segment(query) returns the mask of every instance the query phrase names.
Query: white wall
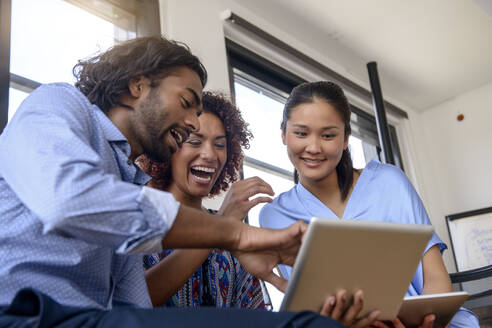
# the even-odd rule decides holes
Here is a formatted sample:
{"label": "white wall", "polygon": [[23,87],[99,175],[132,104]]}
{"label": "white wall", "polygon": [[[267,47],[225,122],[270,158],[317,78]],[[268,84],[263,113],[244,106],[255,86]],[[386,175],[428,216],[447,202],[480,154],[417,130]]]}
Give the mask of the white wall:
{"label": "white wall", "polygon": [[[399,136],[407,174],[418,190],[424,202],[438,234],[447,243],[448,235],[444,219],[445,215],[492,205],[492,192],[486,189],[492,184],[492,172],[486,169],[492,159],[492,153],[486,141],[492,140],[492,130],[489,126],[492,122],[492,85],[488,85],[433,108],[421,114],[385,93],[385,97],[408,112],[410,118],[396,125]],[[223,24],[219,14],[228,9],[257,26],[355,82],[369,89],[368,81],[363,81],[350,73],[352,67],[344,67],[335,61],[325,49],[318,45],[326,43],[327,36],[315,31],[303,31],[310,38],[303,38],[293,32],[286,32],[296,28],[292,21],[292,17],[281,17],[274,11],[253,12],[233,0],[160,0],[162,25],[163,34],[170,38],[182,41],[189,45],[194,53],[198,55],[209,72],[209,82],[206,89],[229,92],[229,86]],[[454,271],[454,264],[450,250],[445,255],[444,259],[449,271]],[[465,120],[460,123],[456,122],[456,116],[460,111],[465,115]],[[470,169],[470,163],[474,163],[474,167]],[[385,86],[381,80],[383,91]]]}
{"label": "white wall", "polygon": [[229,91],[229,84],[227,68],[227,61],[224,38],[224,34],[220,17],[220,12],[229,7],[221,4],[224,1],[216,0],[199,1],[193,0],[160,0],[161,17],[163,33],[166,37],[184,42],[191,48],[192,52],[198,56],[206,67],[209,74],[209,78],[206,89],[212,90]]}
{"label": "white wall", "polygon": [[[447,243],[448,235],[444,221],[446,215],[492,206],[492,82],[482,87],[464,94],[425,111],[418,118],[418,123],[421,127],[422,134],[418,136],[419,152],[424,155],[422,166],[422,186],[425,190],[427,203],[433,204],[427,208],[434,222],[440,221],[444,224],[435,224],[437,231]],[[454,271],[454,264],[449,251],[445,258],[448,269]],[[456,118],[461,112],[464,116],[464,120],[460,122]]]}

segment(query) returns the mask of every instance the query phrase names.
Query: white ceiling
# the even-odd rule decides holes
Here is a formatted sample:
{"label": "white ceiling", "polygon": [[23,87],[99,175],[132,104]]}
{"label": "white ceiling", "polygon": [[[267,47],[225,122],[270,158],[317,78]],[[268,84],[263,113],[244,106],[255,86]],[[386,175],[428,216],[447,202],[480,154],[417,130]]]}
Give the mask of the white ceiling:
{"label": "white ceiling", "polygon": [[492,14],[488,15],[482,8],[491,8],[492,0],[395,0],[239,0],[241,5],[256,13],[313,49],[325,54],[361,81],[368,81],[366,63],[373,60],[377,62],[384,95],[410,106],[415,110],[423,111],[444,101],[492,82]]}

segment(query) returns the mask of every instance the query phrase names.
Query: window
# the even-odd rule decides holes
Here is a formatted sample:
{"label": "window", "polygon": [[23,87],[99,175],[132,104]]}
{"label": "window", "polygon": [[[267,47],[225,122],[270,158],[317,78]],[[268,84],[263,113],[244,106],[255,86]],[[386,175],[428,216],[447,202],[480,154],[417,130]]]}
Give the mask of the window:
{"label": "window", "polygon": [[[23,99],[34,89],[42,83],[59,82],[74,83],[72,69],[77,60],[92,56],[114,45],[137,36],[160,34],[157,0],[41,0],[2,0],[2,11],[6,3],[10,3],[10,22],[9,31],[2,30],[2,41],[6,34],[10,34],[10,54],[7,58],[9,62],[9,70],[7,75],[9,79],[8,106],[0,109],[0,114],[10,120]],[[0,124],[0,133],[3,128],[4,124]],[[2,20],[6,14],[2,12]]]}

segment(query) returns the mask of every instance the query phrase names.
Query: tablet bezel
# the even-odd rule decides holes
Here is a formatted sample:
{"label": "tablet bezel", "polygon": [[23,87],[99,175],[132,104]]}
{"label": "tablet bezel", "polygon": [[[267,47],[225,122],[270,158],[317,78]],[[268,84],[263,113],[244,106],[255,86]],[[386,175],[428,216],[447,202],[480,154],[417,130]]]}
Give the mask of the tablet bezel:
{"label": "tablet bezel", "polygon": [[357,289],[364,289],[364,306],[361,312],[362,316],[377,308],[382,312],[380,318],[387,321],[396,317],[401,303],[433,231],[432,226],[422,225],[350,220],[338,220],[322,218],[313,218],[310,223],[293,269],[280,310],[294,311],[309,310],[318,312],[324,299],[341,288],[347,289],[349,296]]}
{"label": "tablet bezel", "polygon": [[436,318],[433,325],[434,328],[445,327],[449,323],[455,314],[468,298],[469,294],[465,291],[454,292],[437,294],[431,294],[405,297],[398,314],[398,317],[407,328],[418,327],[422,322],[425,315],[432,313],[436,315]]}

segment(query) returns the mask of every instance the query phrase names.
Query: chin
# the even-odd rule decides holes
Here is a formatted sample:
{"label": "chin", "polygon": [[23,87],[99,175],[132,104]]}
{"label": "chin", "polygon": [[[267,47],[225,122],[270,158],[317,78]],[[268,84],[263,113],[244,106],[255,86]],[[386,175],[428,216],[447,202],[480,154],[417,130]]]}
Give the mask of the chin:
{"label": "chin", "polygon": [[190,195],[191,193],[194,197],[203,198],[204,198],[208,196],[210,191],[208,189],[208,191],[201,188],[194,188],[194,190],[191,190]]}
{"label": "chin", "polygon": [[301,178],[302,175],[303,179],[304,179],[312,181],[320,181],[326,178],[332,174],[334,170],[333,170],[328,173],[325,172],[327,171],[321,172],[306,172],[308,173],[304,172],[298,171],[298,173]]}
{"label": "chin", "polygon": [[324,178],[323,176],[313,175],[306,175],[300,174],[300,178],[303,180],[308,181],[319,181],[323,179]]}

